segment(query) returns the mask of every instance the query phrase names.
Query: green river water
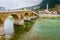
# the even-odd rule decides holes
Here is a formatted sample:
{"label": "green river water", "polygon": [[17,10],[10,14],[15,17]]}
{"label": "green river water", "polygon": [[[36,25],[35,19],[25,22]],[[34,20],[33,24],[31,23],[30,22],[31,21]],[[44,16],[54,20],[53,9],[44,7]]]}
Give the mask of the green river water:
{"label": "green river water", "polygon": [[60,40],[60,17],[58,18],[54,17],[56,18],[37,18],[36,20],[26,21],[25,20],[25,25],[23,26],[19,26],[15,25],[15,31],[14,35],[11,40]]}

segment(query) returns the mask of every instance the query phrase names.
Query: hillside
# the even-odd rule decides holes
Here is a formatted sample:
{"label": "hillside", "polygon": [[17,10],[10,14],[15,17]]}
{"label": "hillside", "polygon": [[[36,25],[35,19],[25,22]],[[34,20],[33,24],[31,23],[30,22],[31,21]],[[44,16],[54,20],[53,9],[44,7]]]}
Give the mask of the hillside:
{"label": "hillside", "polygon": [[56,0],[43,0],[41,4],[40,3],[40,8],[45,9],[48,2],[49,8],[51,8],[55,7],[55,5],[59,2]]}
{"label": "hillside", "polygon": [[7,8],[0,6],[0,10],[5,10]]}

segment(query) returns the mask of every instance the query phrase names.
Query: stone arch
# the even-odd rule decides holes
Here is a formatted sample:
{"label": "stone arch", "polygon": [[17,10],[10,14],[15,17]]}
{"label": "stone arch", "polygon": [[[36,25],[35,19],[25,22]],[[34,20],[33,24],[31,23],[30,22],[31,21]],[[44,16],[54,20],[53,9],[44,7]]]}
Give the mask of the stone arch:
{"label": "stone arch", "polygon": [[15,14],[11,14],[12,17],[17,20],[18,19],[19,19],[18,15]]}
{"label": "stone arch", "polygon": [[4,31],[5,35],[12,35],[14,32],[14,25],[13,27],[14,23],[14,20],[12,16],[10,15],[8,16],[7,16],[4,22]]}
{"label": "stone arch", "polygon": [[28,13],[25,13],[24,16],[28,16]]}

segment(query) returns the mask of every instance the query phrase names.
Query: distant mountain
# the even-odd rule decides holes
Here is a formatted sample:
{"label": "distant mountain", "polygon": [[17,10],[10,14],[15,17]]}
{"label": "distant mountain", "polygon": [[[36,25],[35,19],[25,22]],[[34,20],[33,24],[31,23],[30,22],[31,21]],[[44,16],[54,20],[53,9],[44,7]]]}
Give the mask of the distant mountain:
{"label": "distant mountain", "polygon": [[0,10],[5,10],[7,8],[0,6]]}
{"label": "distant mountain", "polygon": [[58,1],[59,3],[60,1],[56,0],[43,0],[41,4],[40,3],[40,8],[45,9],[46,9],[46,6],[48,2],[49,8],[53,8],[57,3],[58,5]]}
{"label": "distant mountain", "polygon": [[40,5],[36,5],[34,6],[26,7],[24,8],[31,9],[35,9],[40,8]]}

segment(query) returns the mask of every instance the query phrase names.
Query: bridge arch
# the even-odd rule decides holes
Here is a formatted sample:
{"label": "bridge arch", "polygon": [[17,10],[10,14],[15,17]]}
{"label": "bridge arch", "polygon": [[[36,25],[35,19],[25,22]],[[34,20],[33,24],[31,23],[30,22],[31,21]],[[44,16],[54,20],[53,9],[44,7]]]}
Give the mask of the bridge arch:
{"label": "bridge arch", "polygon": [[19,16],[15,14],[11,14],[11,15],[15,20],[19,19]]}
{"label": "bridge arch", "polygon": [[14,32],[14,18],[10,15],[8,16],[7,16],[4,22],[4,30],[5,36],[8,35],[12,35]]}
{"label": "bridge arch", "polygon": [[30,14],[26,13],[25,12],[24,16],[28,16]]}

